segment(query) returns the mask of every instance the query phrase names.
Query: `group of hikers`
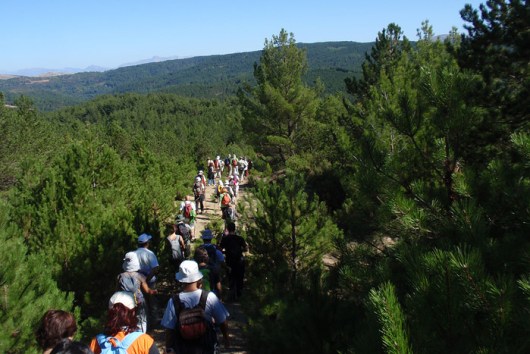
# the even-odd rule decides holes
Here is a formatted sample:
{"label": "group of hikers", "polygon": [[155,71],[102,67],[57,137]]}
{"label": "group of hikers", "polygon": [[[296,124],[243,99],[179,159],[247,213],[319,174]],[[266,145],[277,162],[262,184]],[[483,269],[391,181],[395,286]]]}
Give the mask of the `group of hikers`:
{"label": "group of hikers", "polygon": [[[245,269],[244,254],[249,251],[245,239],[236,233],[235,216],[235,203],[241,178],[248,175],[251,164],[244,158],[238,160],[235,155],[229,155],[230,161],[237,161],[237,166],[220,163],[219,155],[215,160],[208,159],[208,183],[200,169],[193,184],[195,204],[188,200],[182,202],[175,221],[167,224],[166,240],[169,247],[171,268],[178,283],[179,292],[169,298],[160,324],[165,330],[165,353],[214,353],[219,351],[218,332],[222,334],[225,349],[230,347],[227,321],[229,314],[222,301],[226,296],[223,292],[223,279],[228,279],[229,299],[237,300],[242,294]],[[107,316],[102,333],[93,338],[88,346],[72,340],[77,328],[73,314],[59,310],[49,310],[43,317],[36,333],[37,341],[45,354],[56,353],[120,353],[152,354],[159,353],[155,341],[148,333],[158,325],[157,316],[156,288],[157,276],[160,268],[157,256],[150,248],[152,236],[143,232],[137,239],[138,249],[126,253],[123,259],[122,271],[117,278],[117,291],[109,298]],[[225,221],[223,232],[216,236],[208,227],[201,231],[202,244],[192,251],[196,213],[203,213],[206,186],[215,186],[215,194],[221,210],[221,216]],[[229,171],[227,180],[223,184],[222,175],[227,166]],[[215,174],[210,182],[211,163]],[[226,204],[222,200],[230,198]],[[239,161],[245,161],[240,166]]]}

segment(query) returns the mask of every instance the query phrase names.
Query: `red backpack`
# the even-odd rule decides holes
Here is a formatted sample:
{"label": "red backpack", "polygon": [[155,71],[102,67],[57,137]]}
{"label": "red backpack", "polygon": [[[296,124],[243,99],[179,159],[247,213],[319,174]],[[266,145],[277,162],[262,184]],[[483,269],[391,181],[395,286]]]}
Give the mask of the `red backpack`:
{"label": "red backpack", "polygon": [[184,217],[189,219],[191,215],[193,208],[191,204],[186,204],[184,209],[183,214]]}

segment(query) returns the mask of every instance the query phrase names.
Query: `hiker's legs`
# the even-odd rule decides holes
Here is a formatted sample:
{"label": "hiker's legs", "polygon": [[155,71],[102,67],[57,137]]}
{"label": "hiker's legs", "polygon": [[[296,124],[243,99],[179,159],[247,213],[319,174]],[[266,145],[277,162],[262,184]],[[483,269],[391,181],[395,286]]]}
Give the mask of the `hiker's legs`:
{"label": "hiker's legs", "polygon": [[244,272],[244,264],[245,263],[241,262],[233,269],[234,271],[234,277],[235,293],[237,299],[241,296],[243,288]]}
{"label": "hiker's legs", "polygon": [[140,330],[144,333],[146,333],[147,329],[147,316],[145,299],[144,298],[144,302],[139,305],[138,308],[137,319],[138,317],[138,326]]}
{"label": "hiker's legs", "polygon": [[[147,330],[151,331],[155,328],[158,321],[157,315],[158,311],[158,307],[156,295],[152,294],[143,294],[146,301],[146,326]],[[150,289],[156,289],[156,282],[148,282]]]}

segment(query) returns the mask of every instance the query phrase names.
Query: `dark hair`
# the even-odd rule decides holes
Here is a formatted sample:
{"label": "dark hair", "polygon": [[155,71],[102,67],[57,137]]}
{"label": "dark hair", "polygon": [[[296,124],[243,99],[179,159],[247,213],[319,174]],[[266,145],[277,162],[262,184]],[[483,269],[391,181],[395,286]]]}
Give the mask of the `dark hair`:
{"label": "dark hair", "polygon": [[127,333],[137,330],[138,324],[138,319],[136,315],[136,308],[130,309],[121,303],[115,303],[112,308],[109,309],[107,315],[107,321],[104,327],[104,333],[108,336],[114,336],[125,328]]}
{"label": "dark hair", "polygon": [[169,236],[170,235],[174,233],[176,233],[177,229],[177,225],[173,223],[167,223],[165,226],[165,235]]}
{"label": "dark hair", "polygon": [[77,330],[77,326],[75,318],[72,313],[60,310],[48,310],[43,316],[36,331],[36,339],[40,347],[44,350],[55,347],[61,340],[69,337],[73,337]]}
{"label": "dark hair", "polygon": [[209,259],[207,250],[201,247],[199,247],[195,249],[194,254],[194,259],[198,264],[203,263],[208,263]]}
{"label": "dark hair", "polygon": [[228,222],[226,228],[227,226],[228,231],[230,232],[234,232],[236,229],[235,223],[231,222]]}
{"label": "dark hair", "polygon": [[93,354],[93,353],[88,346],[82,343],[77,341],[73,341],[69,339],[63,339],[60,343],[56,345],[50,354]]}

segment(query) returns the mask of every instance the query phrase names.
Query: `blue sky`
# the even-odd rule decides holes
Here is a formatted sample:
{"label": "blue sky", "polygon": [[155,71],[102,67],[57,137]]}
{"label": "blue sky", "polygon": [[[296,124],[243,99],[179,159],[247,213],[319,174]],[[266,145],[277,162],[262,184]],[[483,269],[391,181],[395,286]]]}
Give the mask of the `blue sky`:
{"label": "blue sky", "polygon": [[392,22],[399,24],[409,39],[416,40],[416,30],[424,20],[429,20],[436,34],[448,33],[453,26],[464,32],[459,12],[467,2],[476,8],[484,1],[458,0],[383,0],[379,1],[333,0],[318,1],[306,0],[269,0],[265,1],[219,0],[187,1],[173,0],[1,0],[0,5],[0,30],[1,36],[0,73],[12,72],[21,69],[42,67],[55,69],[69,67],[83,68],[92,65],[110,68],[155,56],[166,57],[174,56],[185,57],[262,50],[265,39],[278,34],[282,28],[293,33],[297,42],[311,43],[329,41],[348,41],[367,42],[374,41],[378,32]]}

